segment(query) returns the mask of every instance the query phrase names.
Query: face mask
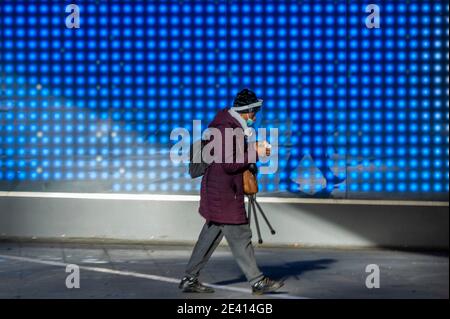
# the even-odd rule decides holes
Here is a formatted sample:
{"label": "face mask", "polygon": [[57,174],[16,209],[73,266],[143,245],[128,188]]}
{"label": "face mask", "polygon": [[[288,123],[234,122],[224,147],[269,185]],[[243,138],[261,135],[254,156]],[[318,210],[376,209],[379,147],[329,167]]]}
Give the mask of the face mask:
{"label": "face mask", "polygon": [[248,127],[254,126],[253,125],[254,123],[253,119],[250,118],[246,120],[246,123]]}

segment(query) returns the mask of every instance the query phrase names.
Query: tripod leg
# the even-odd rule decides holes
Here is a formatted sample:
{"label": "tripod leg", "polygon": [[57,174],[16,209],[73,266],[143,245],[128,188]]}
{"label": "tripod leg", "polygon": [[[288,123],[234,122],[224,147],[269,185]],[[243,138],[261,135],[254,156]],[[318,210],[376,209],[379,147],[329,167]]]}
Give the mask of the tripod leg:
{"label": "tripod leg", "polygon": [[264,212],[259,204],[256,200],[256,198],[255,197],[254,202],[258,208],[260,212],[268,226],[270,230],[272,235],[274,235],[276,233],[272,226],[271,225]]}
{"label": "tripod leg", "polygon": [[251,203],[251,196],[253,195],[249,195],[247,196],[248,198],[248,210],[247,208],[248,214],[248,222],[250,225],[251,219],[252,208]]}
{"label": "tripod leg", "polygon": [[261,235],[258,219],[255,204],[255,199],[256,198],[252,197],[252,204],[253,210],[255,221],[256,226],[258,235],[258,243],[260,244],[264,243],[263,242]]}

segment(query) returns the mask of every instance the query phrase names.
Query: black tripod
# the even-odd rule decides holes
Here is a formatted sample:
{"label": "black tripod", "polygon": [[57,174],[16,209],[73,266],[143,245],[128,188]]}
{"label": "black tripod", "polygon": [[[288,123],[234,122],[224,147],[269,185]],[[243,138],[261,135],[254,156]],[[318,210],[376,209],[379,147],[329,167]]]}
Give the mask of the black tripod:
{"label": "black tripod", "polygon": [[262,245],[263,241],[261,235],[257,213],[257,208],[267,224],[273,236],[276,232],[271,225],[264,212],[259,204],[256,200],[256,194],[252,194],[254,195],[247,195],[248,197],[248,220],[250,225],[251,220],[251,216],[253,212],[255,223],[258,235],[258,243]]}

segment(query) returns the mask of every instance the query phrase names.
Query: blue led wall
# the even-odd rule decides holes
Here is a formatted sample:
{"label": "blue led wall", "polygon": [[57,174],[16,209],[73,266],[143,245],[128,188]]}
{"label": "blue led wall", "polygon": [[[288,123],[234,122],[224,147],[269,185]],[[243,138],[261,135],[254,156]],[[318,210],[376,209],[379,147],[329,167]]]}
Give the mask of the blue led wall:
{"label": "blue led wall", "polygon": [[[230,1],[126,1],[122,0],[22,1],[1,0],[0,8],[0,190],[111,192],[193,194],[198,192],[199,180],[190,180],[186,165],[171,163],[168,150],[175,143],[168,138],[173,127],[191,128],[193,119],[202,120],[204,128],[219,109],[230,105],[235,94],[244,87],[252,88],[265,102],[258,126],[279,128],[279,168],[277,173],[260,177],[261,194],[273,196],[309,196],[345,198],[448,200],[449,175],[448,78],[448,3],[444,1],[380,1],[380,28],[368,29],[365,24],[367,3],[363,1]],[[65,7],[71,3],[79,5],[81,18],[80,29],[67,29]]]}

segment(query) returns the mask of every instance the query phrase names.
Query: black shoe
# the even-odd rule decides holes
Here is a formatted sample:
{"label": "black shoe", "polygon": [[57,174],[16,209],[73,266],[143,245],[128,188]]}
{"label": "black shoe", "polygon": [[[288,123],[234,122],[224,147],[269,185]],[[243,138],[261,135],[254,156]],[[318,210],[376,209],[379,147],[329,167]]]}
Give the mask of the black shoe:
{"label": "black shoe", "polygon": [[253,294],[257,295],[261,295],[267,293],[273,292],[277,290],[283,286],[285,284],[281,281],[278,281],[272,280],[267,277],[264,277],[264,278],[253,285],[252,286],[252,290]]}
{"label": "black shoe", "polygon": [[181,281],[179,285],[179,289],[182,289],[182,292],[189,293],[214,293],[214,289],[210,287],[208,287],[204,285],[198,281],[198,278],[193,278],[185,276]]}

